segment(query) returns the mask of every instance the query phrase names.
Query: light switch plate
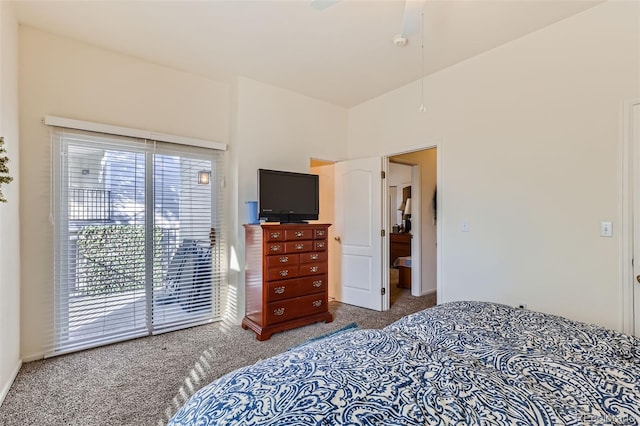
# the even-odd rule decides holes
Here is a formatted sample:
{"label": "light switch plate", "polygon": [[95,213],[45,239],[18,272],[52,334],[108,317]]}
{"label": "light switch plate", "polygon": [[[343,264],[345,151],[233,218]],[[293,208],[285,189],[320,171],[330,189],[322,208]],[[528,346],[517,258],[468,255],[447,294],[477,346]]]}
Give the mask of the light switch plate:
{"label": "light switch plate", "polygon": [[601,222],[601,231],[600,236],[605,237],[612,237],[612,222]]}

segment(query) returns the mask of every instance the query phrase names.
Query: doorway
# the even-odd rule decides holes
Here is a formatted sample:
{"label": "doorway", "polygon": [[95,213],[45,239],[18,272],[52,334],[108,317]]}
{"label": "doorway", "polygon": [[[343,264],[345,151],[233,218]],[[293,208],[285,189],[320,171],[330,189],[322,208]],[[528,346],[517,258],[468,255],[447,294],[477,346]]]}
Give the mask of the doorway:
{"label": "doorway", "polygon": [[331,223],[329,238],[329,298],[347,304],[380,311],[385,310],[388,303],[388,294],[383,286],[383,269],[382,264],[384,236],[381,231],[385,229],[382,219],[382,204],[383,186],[381,177],[383,161],[383,157],[371,157],[340,161],[329,164],[325,161],[310,160],[310,172],[319,175],[320,208],[319,219],[324,222]]}
{"label": "doorway", "polygon": [[392,156],[389,160],[387,180],[388,192],[388,219],[387,229],[391,230],[388,238],[389,252],[388,272],[389,280],[389,307],[393,306],[396,301],[403,296],[411,293],[413,272],[411,261],[412,257],[412,245],[414,237],[410,224],[418,218],[415,212],[411,212],[412,193],[421,189],[412,184],[412,178],[413,166],[396,160]]}
{"label": "doorway", "polygon": [[[319,218],[317,223],[322,223],[335,224],[335,194],[334,189],[335,175],[334,162],[312,158],[310,161],[310,173],[315,174],[319,176]],[[338,243],[335,239],[335,226],[330,226],[328,230],[329,257],[328,262],[328,290],[329,300],[342,300],[342,293],[340,284],[340,260],[338,254]]]}
{"label": "doorway", "polygon": [[390,237],[389,242],[389,258],[388,269],[390,297],[389,306],[393,305],[394,293],[410,291],[413,296],[420,296],[437,292],[437,205],[436,201],[437,169],[437,147],[387,156],[389,162],[388,175],[389,194],[396,193],[396,198],[389,200]]}
{"label": "doorway", "polygon": [[[382,202],[381,210],[384,218],[381,225],[385,235],[380,253],[381,261],[378,277],[382,279],[382,310],[388,310],[391,305],[392,290],[389,279],[397,287],[396,276],[400,279],[400,268],[392,268],[389,240],[396,222],[402,220],[403,229],[406,229],[406,216],[410,214],[410,235],[411,267],[403,270],[409,276],[408,280],[410,289],[400,289],[414,296],[419,296],[436,293],[438,277],[437,271],[438,259],[436,247],[437,236],[436,203],[437,162],[439,158],[437,146],[379,157],[383,169],[389,177],[389,162],[404,165],[411,171],[408,178],[401,182],[410,184],[395,189],[386,183],[387,179],[383,179],[380,187]],[[337,202],[334,190],[337,181],[335,161],[310,159],[310,172],[320,176],[320,222],[335,224],[330,228],[329,245],[329,300],[343,301],[341,278],[344,266],[341,257],[340,236],[336,234],[336,224],[335,207]],[[401,216],[395,216],[399,205],[389,199],[395,190],[396,197],[403,195],[403,189],[407,186],[411,188],[410,210],[406,211],[406,202]]]}

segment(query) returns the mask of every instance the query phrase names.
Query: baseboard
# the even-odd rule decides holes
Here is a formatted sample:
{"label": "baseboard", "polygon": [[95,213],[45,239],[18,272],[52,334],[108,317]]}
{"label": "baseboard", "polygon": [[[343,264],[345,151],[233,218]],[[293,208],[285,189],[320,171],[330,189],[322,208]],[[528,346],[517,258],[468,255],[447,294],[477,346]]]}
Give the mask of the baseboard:
{"label": "baseboard", "polygon": [[22,361],[18,360],[17,364],[14,370],[10,376],[9,380],[5,383],[0,391],[0,406],[1,406],[13,383],[22,365]]}
{"label": "baseboard", "polygon": [[437,291],[437,289],[433,289],[422,293],[421,295],[424,296],[436,293]]}
{"label": "baseboard", "polygon": [[41,360],[45,358],[45,354],[43,353],[36,353],[38,354],[33,354],[25,356],[22,357],[22,362],[25,363],[26,363],[34,361]]}

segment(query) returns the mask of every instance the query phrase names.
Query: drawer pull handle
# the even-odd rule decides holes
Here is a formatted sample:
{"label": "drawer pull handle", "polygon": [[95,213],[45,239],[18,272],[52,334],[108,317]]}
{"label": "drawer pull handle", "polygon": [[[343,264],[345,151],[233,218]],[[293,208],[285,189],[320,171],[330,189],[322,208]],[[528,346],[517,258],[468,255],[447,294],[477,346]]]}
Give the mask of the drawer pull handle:
{"label": "drawer pull handle", "polygon": [[315,280],[317,281],[313,281],[313,283],[312,283],[314,287],[318,287],[322,286],[322,280]]}
{"label": "drawer pull handle", "polygon": [[279,233],[281,232],[272,232],[270,235],[270,237],[276,239],[274,238],[279,238],[281,234]]}
{"label": "drawer pull handle", "polygon": [[281,270],[280,269],[279,274],[281,277],[285,277],[288,276],[289,272],[288,270]]}
{"label": "drawer pull handle", "polygon": [[297,236],[298,238],[303,236],[304,234],[304,232],[302,231],[296,231],[295,234],[296,238]]}
{"label": "drawer pull handle", "polygon": [[320,248],[324,248],[325,246],[324,242],[317,242],[317,247]]}
{"label": "drawer pull handle", "polygon": [[322,300],[317,300],[312,302],[312,305],[317,308],[318,306],[319,308],[322,304]]}
{"label": "drawer pull handle", "polygon": [[276,245],[274,245],[270,247],[270,250],[274,252],[280,251],[280,246]]}
{"label": "drawer pull handle", "polygon": [[279,260],[280,263],[287,263],[289,260],[288,256],[282,256],[284,257],[280,257]]}
{"label": "drawer pull handle", "polygon": [[277,294],[283,294],[285,291],[285,286],[274,287],[274,292]]}
{"label": "drawer pull handle", "polygon": [[325,235],[325,231],[321,230],[319,231],[317,231],[316,235],[319,236],[323,236]]}
{"label": "drawer pull handle", "polygon": [[319,268],[318,266],[313,266],[311,267],[310,268],[310,272],[316,272],[320,269]]}
{"label": "drawer pull handle", "polygon": [[297,250],[302,250],[304,248],[304,244],[295,244],[294,247]]}
{"label": "drawer pull handle", "polygon": [[276,309],[273,311],[274,315],[278,316],[282,316],[284,314],[285,310],[285,308],[283,307]]}
{"label": "drawer pull handle", "polygon": [[319,256],[318,254],[311,254],[310,257],[311,260],[318,260]]}

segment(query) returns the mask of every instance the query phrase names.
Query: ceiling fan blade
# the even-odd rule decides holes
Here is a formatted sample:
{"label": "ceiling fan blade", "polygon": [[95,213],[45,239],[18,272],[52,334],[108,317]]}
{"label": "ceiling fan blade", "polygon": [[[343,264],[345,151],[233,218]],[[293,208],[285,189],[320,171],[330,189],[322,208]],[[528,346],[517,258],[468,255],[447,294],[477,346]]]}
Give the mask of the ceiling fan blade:
{"label": "ceiling fan blade", "polygon": [[405,38],[409,36],[420,32],[422,20],[421,17],[423,9],[425,4],[425,0],[405,0],[405,6],[402,25],[401,34]]}

